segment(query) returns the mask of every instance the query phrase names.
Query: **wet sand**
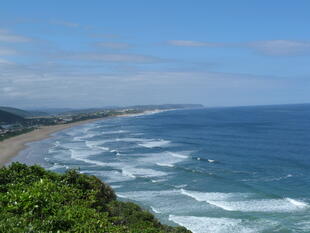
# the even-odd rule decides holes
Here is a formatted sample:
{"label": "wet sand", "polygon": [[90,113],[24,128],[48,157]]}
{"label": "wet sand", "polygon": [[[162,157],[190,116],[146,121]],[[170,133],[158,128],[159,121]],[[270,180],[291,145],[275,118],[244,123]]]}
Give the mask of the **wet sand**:
{"label": "wet sand", "polygon": [[61,130],[88,123],[104,119],[107,119],[105,118],[100,118],[96,119],[93,119],[82,121],[67,124],[63,124],[50,126],[43,126],[33,131],[23,134],[16,136],[10,138],[0,142],[0,167],[4,166],[6,163],[10,161],[13,157],[17,156],[19,152],[23,150],[27,147],[26,143],[42,140],[48,138],[54,133]]}

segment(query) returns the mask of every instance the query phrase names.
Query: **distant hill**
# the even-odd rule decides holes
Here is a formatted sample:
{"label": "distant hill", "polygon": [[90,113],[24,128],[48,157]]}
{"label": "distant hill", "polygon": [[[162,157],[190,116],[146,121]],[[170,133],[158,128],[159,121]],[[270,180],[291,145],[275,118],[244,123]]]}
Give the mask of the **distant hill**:
{"label": "distant hill", "polygon": [[23,118],[25,118],[37,116],[44,116],[48,115],[47,113],[39,111],[27,111],[20,109],[9,107],[0,106],[0,110],[3,111],[19,116]]}
{"label": "distant hill", "polygon": [[6,111],[0,110],[0,124],[11,124],[24,122],[25,120],[24,118],[20,116],[13,113],[11,113]]}
{"label": "distant hill", "polygon": [[99,111],[108,110],[120,110],[125,108],[132,109],[143,110],[164,109],[177,109],[200,108],[204,107],[203,105],[199,104],[162,104],[160,105],[145,105],[125,106],[107,106],[99,108],[92,108],[80,109],[60,108],[49,108],[39,109],[36,111],[41,111],[46,113],[50,115],[59,115],[74,114],[91,113]]}
{"label": "distant hill", "polygon": [[32,114],[31,113],[20,109],[9,107],[4,107],[0,106],[0,110],[3,111],[19,116],[23,118],[32,116]]}

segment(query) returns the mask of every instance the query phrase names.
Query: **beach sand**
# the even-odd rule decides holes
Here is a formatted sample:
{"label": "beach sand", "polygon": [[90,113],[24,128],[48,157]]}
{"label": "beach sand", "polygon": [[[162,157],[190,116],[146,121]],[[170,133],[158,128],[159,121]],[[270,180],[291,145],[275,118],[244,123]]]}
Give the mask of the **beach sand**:
{"label": "beach sand", "polygon": [[[113,117],[121,117],[136,116],[152,114],[161,112],[170,111],[168,110],[149,110],[141,112],[143,113],[124,114],[106,117],[86,120],[67,124],[63,124],[50,126],[43,126],[33,131],[10,138],[0,142],[0,167],[2,167],[9,162],[23,150],[27,147],[27,143],[31,142],[38,141],[48,138],[54,133],[62,130],[76,126],[85,124]],[[172,110],[174,109],[169,109]]]}
{"label": "beach sand", "polygon": [[67,124],[63,124],[50,126],[43,126],[33,131],[10,138],[0,142],[0,167],[2,167],[3,166],[19,153],[19,152],[23,150],[27,147],[26,143],[42,140],[48,138],[54,133],[58,131],[76,126],[89,123],[103,119],[107,119],[105,118],[96,118],[98,119],[93,119],[82,121]]}

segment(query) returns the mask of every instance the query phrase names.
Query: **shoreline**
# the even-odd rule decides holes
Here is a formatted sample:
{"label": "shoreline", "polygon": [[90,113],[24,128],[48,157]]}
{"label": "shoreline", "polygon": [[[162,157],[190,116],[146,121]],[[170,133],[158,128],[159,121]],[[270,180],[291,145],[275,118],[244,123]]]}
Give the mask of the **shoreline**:
{"label": "shoreline", "polygon": [[102,118],[92,119],[66,124],[55,125],[49,126],[42,126],[30,132],[12,137],[0,142],[0,168],[6,165],[6,163],[10,162],[12,158],[16,157],[20,152],[27,148],[27,143],[38,141],[45,139],[50,138],[52,134],[62,130],[81,125],[86,124],[105,119],[107,119],[110,117],[106,117]]}
{"label": "shoreline", "polygon": [[103,118],[90,119],[76,122],[67,124],[63,124],[47,126],[42,126],[30,132],[15,136],[4,140],[0,142],[0,168],[4,166],[8,163],[22,151],[28,147],[27,144],[33,142],[40,141],[51,137],[51,134],[58,132],[65,129],[94,122],[101,120],[108,119],[114,117],[120,117],[139,116],[143,115],[154,114],[167,111],[176,110],[174,109],[169,109],[167,110],[147,110],[141,113],[126,114],[122,114],[113,116],[101,117]]}

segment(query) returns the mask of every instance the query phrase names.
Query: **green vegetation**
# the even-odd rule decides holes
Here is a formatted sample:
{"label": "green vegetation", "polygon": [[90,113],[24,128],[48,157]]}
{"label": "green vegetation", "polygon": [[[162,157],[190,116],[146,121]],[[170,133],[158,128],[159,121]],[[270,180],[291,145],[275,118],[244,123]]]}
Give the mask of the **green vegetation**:
{"label": "green vegetation", "polygon": [[7,124],[18,123],[23,122],[25,121],[23,117],[17,115],[6,111],[0,110],[0,125],[2,121],[3,122]]}
{"label": "green vegetation", "polygon": [[20,135],[26,133],[33,131],[36,128],[23,128],[25,129],[21,129],[17,131],[12,131],[5,134],[0,134],[0,141],[2,141],[9,138]]}
{"label": "green vegetation", "polygon": [[6,107],[0,106],[0,110],[3,111],[8,112],[15,115],[22,117],[22,118],[34,116],[33,115],[31,112],[20,109],[10,107]]}
{"label": "green vegetation", "polygon": [[182,227],[173,227],[160,224],[151,213],[141,209],[140,207],[133,203],[117,201],[114,191],[107,185],[94,176],[83,175],[74,170],[70,170],[64,174],[59,174],[45,170],[38,166],[28,166],[18,163],[14,163],[9,167],[0,168],[0,232],[94,232],[119,233],[123,232],[138,233],[158,233],[165,232],[174,233],[191,232]]}

